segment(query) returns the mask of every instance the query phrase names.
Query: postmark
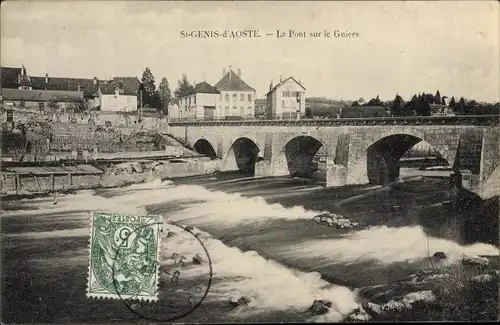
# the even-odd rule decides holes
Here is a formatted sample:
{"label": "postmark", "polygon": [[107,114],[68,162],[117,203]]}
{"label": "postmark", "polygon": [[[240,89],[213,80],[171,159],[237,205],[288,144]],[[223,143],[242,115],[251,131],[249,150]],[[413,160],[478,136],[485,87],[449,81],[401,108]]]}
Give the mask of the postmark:
{"label": "postmark", "polygon": [[161,217],[154,215],[128,215],[98,212],[91,215],[90,251],[89,271],[87,289],[87,298],[132,299],[142,301],[157,301],[158,294],[159,267],[158,263],[161,223]]}
{"label": "postmark", "polygon": [[[207,249],[202,240],[196,235],[191,227],[185,227],[171,223],[166,223],[161,229],[160,241],[161,251],[160,257],[155,264],[159,267],[158,299],[154,301],[135,300],[125,299],[124,304],[131,312],[144,319],[159,322],[168,322],[183,318],[197,309],[205,299],[210,289],[213,273],[211,259]],[[117,287],[116,291],[121,297],[121,289]],[[140,228],[135,232],[141,232]]]}

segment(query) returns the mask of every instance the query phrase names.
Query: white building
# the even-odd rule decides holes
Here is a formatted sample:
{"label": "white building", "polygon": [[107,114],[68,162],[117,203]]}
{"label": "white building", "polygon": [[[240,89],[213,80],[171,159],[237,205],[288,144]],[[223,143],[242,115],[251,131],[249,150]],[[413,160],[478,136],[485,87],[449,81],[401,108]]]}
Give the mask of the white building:
{"label": "white building", "polygon": [[101,111],[127,112],[136,111],[137,109],[137,96],[136,92],[126,87],[122,84],[118,83],[108,83],[110,84],[99,85],[98,94],[99,105]]}
{"label": "white building", "polygon": [[227,119],[236,118],[247,118],[251,119],[255,118],[255,96],[256,90],[243,81],[241,77],[241,71],[239,68],[237,73],[230,69],[226,72],[225,68],[223,71],[223,77],[213,86],[220,92],[219,97],[219,103],[216,109],[216,116]]}
{"label": "white building", "polygon": [[267,119],[293,119],[297,118],[297,115],[300,111],[300,116],[305,116],[305,87],[292,77],[288,77],[273,87],[271,83],[269,92],[266,94],[267,100]]}
{"label": "white building", "polygon": [[208,119],[206,120],[214,119],[217,115],[217,107],[220,107],[219,100],[219,96],[220,92],[214,87],[204,81],[203,82],[196,84],[192,92],[191,92],[179,97],[178,110],[178,118],[185,119],[195,119],[199,120]]}

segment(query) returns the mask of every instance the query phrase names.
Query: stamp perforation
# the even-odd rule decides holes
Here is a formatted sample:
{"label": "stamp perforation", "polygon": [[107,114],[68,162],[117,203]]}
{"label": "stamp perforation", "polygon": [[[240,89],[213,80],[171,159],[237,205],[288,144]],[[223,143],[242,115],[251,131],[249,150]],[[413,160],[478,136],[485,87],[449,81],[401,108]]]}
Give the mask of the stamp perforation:
{"label": "stamp perforation", "polygon": [[[162,217],[159,215],[135,215],[119,214],[103,212],[92,212],[90,215],[89,254],[87,283],[86,294],[87,298],[102,299],[135,300],[149,302],[154,302],[158,300],[159,282],[160,275],[159,262],[161,245],[160,245],[162,226]],[[110,239],[100,234],[100,241],[97,246],[107,262],[113,257],[111,279],[115,290],[109,288],[110,282],[107,287],[99,282],[93,258],[94,240],[96,240],[96,225],[95,223],[96,217],[105,216],[100,222],[105,222],[104,229],[109,232],[105,233],[109,238],[111,229],[106,228],[110,219],[123,219],[127,221],[145,221],[145,224],[134,229],[132,229],[126,221],[122,226],[118,227],[119,221],[114,224],[117,228],[114,233],[113,241],[117,239],[117,231],[121,229],[120,236],[125,233],[127,237],[120,237],[119,245],[110,243]],[[153,269],[150,273],[149,280],[144,282],[153,281],[151,290],[154,294],[149,294],[147,289],[142,288],[143,283],[139,283],[139,291],[132,294],[122,293],[116,284],[125,283],[125,288],[128,288],[128,282],[137,283],[145,273],[141,273],[145,267]],[[136,251],[126,256],[126,261],[119,271],[126,270],[121,273],[115,274],[115,264],[121,256],[119,253],[121,248],[125,243],[127,249],[132,247],[127,246],[132,242]],[[149,258],[144,259],[150,252],[149,243],[145,239],[149,240],[154,237],[155,253],[153,264]],[[93,284],[98,284],[104,287],[102,291],[92,291]],[[138,254],[139,250],[143,256],[141,261],[143,264],[138,264],[137,259],[142,256]],[[114,256],[110,256],[110,251],[116,250]],[[118,279],[120,274],[121,278],[119,283]],[[111,266],[107,264],[107,269]],[[128,275],[123,275],[128,271]],[[109,283],[109,273],[107,279]],[[145,278],[149,277],[146,273]]]}

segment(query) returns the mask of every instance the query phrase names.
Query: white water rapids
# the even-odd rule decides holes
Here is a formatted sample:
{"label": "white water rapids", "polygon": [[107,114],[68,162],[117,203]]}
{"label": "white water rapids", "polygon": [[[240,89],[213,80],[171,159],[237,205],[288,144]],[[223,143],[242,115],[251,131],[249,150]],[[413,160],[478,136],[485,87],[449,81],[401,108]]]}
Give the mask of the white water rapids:
{"label": "white water rapids", "polygon": [[[238,194],[230,194],[220,191],[211,191],[198,185],[176,185],[169,181],[156,180],[149,183],[139,184],[109,191],[110,196],[99,196],[93,191],[82,191],[77,194],[60,196],[57,206],[47,199],[27,199],[20,201],[23,206],[36,206],[37,210],[27,209],[4,211],[4,215],[13,217],[56,212],[63,213],[77,211],[95,211],[134,214],[146,214],[148,205],[170,205],[178,207],[162,214],[168,220],[195,226],[196,232],[211,227],[230,232],[238,230],[242,225],[264,223],[269,220],[282,219],[286,220],[309,219],[323,211],[306,210],[300,206],[286,208],[279,204],[269,204],[261,197],[246,198]],[[259,247],[243,252],[237,248],[227,246],[209,234],[202,232],[201,238],[210,253],[215,280],[207,301],[226,300],[236,291],[253,298],[252,304],[233,312],[244,314],[274,311],[289,311],[300,312],[308,308],[314,299],[326,299],[335,303],[328,314],[322,317],[314,317],[311,321],[339,321],[357,306],[357,295],[346,287],[333,285],[322,279],[318,272],[301,272],[282,265],[270,259],[266,259],[257,253]],[[484,244],[462,246],[449,240],[428,237],[420,227],[405,227],[399,228],[375,227],[350,233],[337,239],[311,239],[303,238],[292,245],[274,247],[272,252],[281,260],[301,261],[309,257],[316,261],[314,267],[321,267],[341,263],[348,265],[354,261],[375,260],[382,264],[425,258],[430,252],[443,251],[454,261],[462,254],[499,255],[497,247]],[[53,237],[66,236],[71,233],[84,234],[87,230],[83,227],[73,230],[58,230],[41,233],[25,233],[20,235]],[[241,277],[239,281],[232,280],[236,277]]]}

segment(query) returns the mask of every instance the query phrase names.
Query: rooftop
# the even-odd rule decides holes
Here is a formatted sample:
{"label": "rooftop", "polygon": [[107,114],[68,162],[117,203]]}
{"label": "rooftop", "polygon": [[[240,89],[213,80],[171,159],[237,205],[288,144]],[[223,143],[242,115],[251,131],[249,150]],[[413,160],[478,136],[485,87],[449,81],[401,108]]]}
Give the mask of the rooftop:
{"label": "rooftop", "polygon": [[299,82],[294,78],[293,77],[289,77],[283,80],[272,88],[266,95],[275,91],[289,80],[291,80],[290,79],[294,81],[299,85],[305,90],[305,87]]}
{"label": "rooftop", "polygon": [[221,79],[217,82],[214,86],[217,90],[222,91],[234,90],[239,91],[254,91],[256,90],[248,85],[248,84],[243,81],[241,77],[232,70],[228,70],[230,71]]}
{"label": "rooftop", "polygon": [[60,102],[81,102],[84,100],[84,96],[83,91],[71,91],[49,90],[29,90],[13,89],[3,88],[1,91],[2,99],[6,100],[44,102],[54,100]]}
{"label": "rooftop", "polygon": [[220,92],[213,86],[204,81],[203,82],[196,84],[192,93],[206,93],[219,94]]}

